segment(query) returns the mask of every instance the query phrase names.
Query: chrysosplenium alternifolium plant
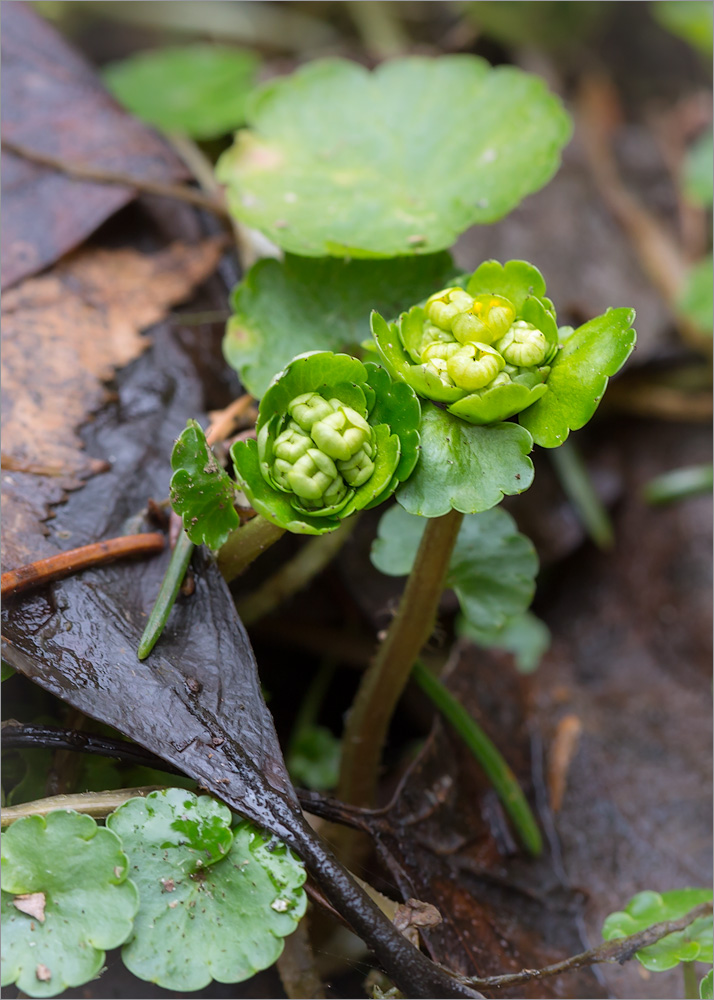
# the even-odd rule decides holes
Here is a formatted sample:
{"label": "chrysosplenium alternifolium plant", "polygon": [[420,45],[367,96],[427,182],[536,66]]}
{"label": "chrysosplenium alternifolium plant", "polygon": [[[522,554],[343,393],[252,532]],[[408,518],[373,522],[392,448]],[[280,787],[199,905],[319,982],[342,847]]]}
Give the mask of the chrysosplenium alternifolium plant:
{"label": "chrysosplenium alternifolium plant", "polygon": [[344,518],[357,511],[383,502],[412,471],[418,456],[420,406],[410,386],[392,381],[385,370],[372,363],[364,364],[349,355],[315,352],[295,358],[274,380],[261,401],[256,429],[258,441],[238,442],[231,451],[239,483],[256,511],[273,523],[296,533],[319,534],[335,529]]}
{"label": "chrysosplenium alternifolium plant", "polygon": [[487,424],[506,419],[531,406],[546,393],[550,364],[560,349],[554,304],[545,295],[545,283],[538,269],[523,261],[510,261],[503,267],[496,261],[485,261],[471,277],[465,287],[450,287],[432,294],[423,306],[415,306],[401,316],[397,323],[387,324],[379,314],[373,314],[372,327],[380,357],[391,374],[411,385],[420,395],[445,405],[455,415],[473,424]]}

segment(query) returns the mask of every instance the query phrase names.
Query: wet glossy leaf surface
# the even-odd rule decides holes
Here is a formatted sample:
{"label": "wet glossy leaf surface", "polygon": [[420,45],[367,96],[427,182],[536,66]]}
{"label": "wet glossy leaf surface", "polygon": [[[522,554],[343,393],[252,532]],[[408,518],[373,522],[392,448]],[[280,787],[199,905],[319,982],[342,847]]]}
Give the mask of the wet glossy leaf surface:
{"label": "wet glossy leaf surface", "polygon": [[[19,989],[33,997],[56,996],[68,987],[82,985],[99,973],[105,958],[105,951],[123,943],[128,937],[139,902],[136,886],[128,880],[129,866],[119,838],[108,830],[98,827],[93,818],[69,811],[57,811],[44,818],[37,816],[20,819],[3,833],[2,848],[2,941],[3,987],[15,982]],[[34,906],[21,898],[28,893],[40,896]]]}

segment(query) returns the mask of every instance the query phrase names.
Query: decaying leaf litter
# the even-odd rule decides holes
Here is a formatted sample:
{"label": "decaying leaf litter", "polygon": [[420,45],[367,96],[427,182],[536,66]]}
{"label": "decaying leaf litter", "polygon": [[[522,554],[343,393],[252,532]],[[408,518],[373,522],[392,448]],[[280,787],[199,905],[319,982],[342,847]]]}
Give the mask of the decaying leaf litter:
{"label": "decaying leaf litter", "polygon": [[[562,677],[563,670],[565,670],[567,679],[565,684],[550,684],[542,678],[549,676],[547,672],[549,668],[550,659],[546,660],[545,669],[531,681],[527,682],[520,680],[514,681],[519,688],[526,688],[526,705],[525,714],[527,722],[527,726],[530,730],[530,741],[526,740],[523,755],[523,760],[518,770],[522,779],[527,782],[531,765],[529,761],[530,756],[537,764],[539,734],[544,749],[542,753],[545,757],[544,766],[544,779],[547,778],[548,758],[548,751],[552,740],[557,733],[558,724],[566,714],[571,713],[575,710],[579,717],[583,717],[585,737],[581,737],[580,744],[574,757],[574,767],[567,779],[563,808],[557,821],[558,827],[562,824],[564,830],[568,831],[568,804],[572,802],[574,774],[579,773],[576,769],[579,760],[581,764],[588,762],[588,757],[582,757],[587,753],[592,740],[591,727],[587,719],[587,708],[589,701],[585,700],[582,710],[578,694],[573,695],[573,688],[579,692],[580,679],[576,676],[575,685],[570,672],[572,662],[579,662],[581,650],[580,628],[582,617],[581,604],[587,600],[587,592],[578,601],[577,592],[577,586],[581,576],[578,570],[578,563],[574,561],[569,568],[574,580],[573,590],[575,595],[568,612],[572,621],[575,634],[570,656],[566,654],[564,658],[555,661],[566,666],[558,666],[558,677]],[[603,468],[606,472],[606,485],[611,493],[617,492],[622,496],[626,497],[633,510],[630,521],[634,525],[639,526],[639,517],[638,512],[640,508],[636,493],[637,484],[633,482],[628,473],[631,465],[632,457],[643,453],[648,453],[649,443],[652,439],[652,425],[644,425],[636,435],[633,431],[632,442],[628,441],[628,446],[632,451],[623,453],[615,450],[611,442],[612,429],[623,421],[612,416],[610,421],[588,433],[586,452],[593,451],[598,457],[599,461],[604,462]],[[107,497],[111,495],[114,500],[112,485],[116,491],[116,480],[112,481],[106,474],[90,480],[81,492],[72,494],[66,506],[56,508],[57,516],[49,525],[50,532],[56,530],[60,532],[72,529],[77,537],[92,540],[101,534],[102,517],[106,517],[106,513],[110,508],[107,504]],[[675,697],[673,690],[679,691],[686,687],[682,679],[674,673],[674,678],[672,669],[667,670],[666,663],[678,663],[683,648],[686,653],[688,659],[693,659],[699,662],[704,644],[693,637],[700,634],[700,628],[689,628],[680,642],[676,640],[677,629],[674,627],[675,641],[672,640],[673,627],[671,621],[668,628],[666,621],[662,626],[664,643],[658,642],[647,644],[649,648],[657,648],[658,654],[658,659],[662,658],[666,668],[661,673],[663,679],[662,684],[670,685],[664,689],[668,692],[662,696],[662,700],[668,703]],[[551,901],[563,892],[572,891],[572,883],[577,881],[577,888],[593,891],[593,898],[599,898],[599,892],[594,891],[596,883],[593,878],[594,863],[588,858],[588,850],[586,847],[584,860],[575,864],[576,876],[571,875],[568,870],[568,853],[566,848],[564,860],[566,872],[568,876],[565,880],[565,886],[571,885],[570,889],[563,889],[562,872],[558,872],[558,865],[554,866],[555,874],[551,871],[550,875],[543,876],[543,880],[534,891],[541,896]],[[327,596],[335,584],[339,584],[343,593],[355,596],[355,592],[363,589],[360,578],[355,576],[353,572],[346,571],[351,547],[347,547],[341,560],[341,567],[338,571],[338,576],[332,573],[330,577],[330,585],[317,584],[310,600],[308,595],[300,598],[289,611],[295,620],[306,613],[309,604],[314,606],[316,596],[322,595]],[[476,837],[476,853],[482,857],[486,855],[491,863],[483,866],[491,869],[498,868],[496,882],[501,877],[504,866],[503,857],[508,857],[509,845],[503,843],[499,836],[499,830],[500,820],[491,820],[488,831]],[[695,516],[693,524],[691,516],[685,516],[679,517],[673,509],[664,514],[671,519],[677,517],[677,531],[684,532],[681,545],[690,544],[692,552],[693,566],[700,568],[695,571],[701,574],[700,579],[706,579],[706,569],[697,559],[701,537],[700,531],[705,530],[699,519],[699,513]],[[609,911],[641,886],[640,878],[633,878],[627,885],[626,891],[620,892],[622,885],[622,863],[614,860],[616,856],[614,852],[608,863],[611,869],[616,873],[617,882],[614,891],[611,884],[607,893],[607,903],[602,903],[601,915]],[[633,856],[638,856],[640,837],[645,838],[649,829],[647,823],[649,796],[645,780],[642,790],[646,798],[640,810],[632,810],[631,817],[637,815],[638,820],[641,813],[644,825],[642,834],[635,833],[628,836],[628,841],[632,846]],[[620,647],[613,643],[610,648],[606,651],[610,662],[617,663],[620,669],[623,658],[623,651],[631,651],[633,647],[637,648],[640,632],[635,637],[629,636],[629,642],[623,638],[624,647]],[[146,487],[143,483],[143,492],[139,487],[131,493],[131,504],[128,497],[119,498],[117,506],[128,514],[134,512],[128,509],[135,503],[135,510],[140,510],[145,503]],[[477,714],[479,710],[488,718],[488,710],[483,707],[488,705],[490,686],[484,679],[483,685],[479,680],[476,700],[473,709]],[[616,674],[620,688],[608,693],[607,688],[603,693],[605,707],[610,706],[614,700],[615,705],[619,704],[621,699],[628,696],[626,692],[621,689],[624,683],[622,670],[618,669]],[[500,890],[504,892],[515,893],[516,899],[523,886],[518,884],[517,873],[520,862],[513,860],[508,864],[505,878],[507,883],[516,883],[516,889],[511,885],[506,889]],[[132,400],[137,409],[128,411],[134,414],[133,420],[138,415],[142,415],[141,395],[145,387],[145,376],[139,378],[139,383],[129,390],[128,398]],[[569,953],[577,949],[577,943],[572,941],[572,925],[566,921],[566,926],[561,929],[562,936],[558,941],[558,946],[562,949],[561,954]],[[200,398],[202,394],[197,385],[193,390],[193,408],[186,406],[185,411],[177,423],[177,427],[182,426],[183,418],[188,415],[193,416],[204,408],[204,400]],[[151,410],[151,405],[157,406],[157,400],[164,398],[166,394],[172,391],[169,386],[173,379],[161,380],[160,372],[155,367],[152,371],[154,377],[158,377],[162,390],[152,393],[153,404],[147,404],[147,409]],[[47,622],[43,620],[48,611],[38,608],[38,599],[34,599],[29,606],[33,610],[31,616],[34,628],[39,624],[41,630],[47,626]],[[160,447],[155,447],[156,474],[152,482],[152,488],[155,482],[155,495],[160,496],[162,488],[165,492],[165,479],[162,487],[162,476],[166,474],[159,471]],[[543,614],[548,619],[547,608],[549,601],[557,599],[558,585],[557,581],[546,585],[547,589],[540,599],[544,604]],[[649,589],[639,580],[638,594],[643,593],[642,602],[642,628],[647,630],[651,616],[647,610],[648,606],[645,597]],[[653,990],[662,989],[666,990],[666,977],[662,976],[653,981],[648,981],[644,986],[645,993],[639,995],[654,995]],[[697,460],[703,457],[699,449],[706,448],[704,440],[699,441],[699,437],[696,433],[691,436],[692,459]],[[449,841],[449,829],[440,828],[437,823],[436,837],[437,841],[437,855],[444,850],[444,841]],[[588,559],[593,560],[602,567],[606,580],[611,580],[614,570],[608,566],[605,557],[588,555]],[[677,575],[677,558],[679,551],[676,546],[670,549],[669,563],[666,556],[663,563],[658,563],[659,566],[674,566],[671,572]],[[615,726],[618,742],[631,735],[632,745],[636,742],[636,737],[630,728],[629,733],[623,733],[613,720],[609,710],[605,716],[611,724]],[[455,867],[459,874],[456,884],[461,892],[461,873],[464,868],[474,867],[473,862],[462,865],[460,858],[461,853],[457,847],[455,851],[457,861],[451,870]],[[630,990],[642,989],[642,981],[638,981],[639,975],[634,969],[627,969],[618,975],[634,977],[631,981],[635,985],[628,985]],[[159,341],[158,352],[161,356],[161,361],[171,356],[169,346],[171,338],[165,330],[166,341]],[[268,652],[276,650],[275,642],[280,639],[278,635],[271,643],[265,644],[265,640],[259,640],[259,654],[261,663],[265,663],[266,657],[265,651],[261,647],[266,646]],[[593,655],[594,661],[599,662],[597,650],[598,637],[601,633],[601,627],[597,622],[592,625],[591,640],[596,646],[596,650]],[[592,932],[595,936],[599,926],[597,916],[590,912],[586,901],[583,911],[590,922]],[[120,426],[109,433],[109,428],[105,425],[103,429],[109,434],[109,439],[113,444],[125,435]],[[487,790],[484,795],[483,813],[486,817],[493,816],[494,809],[492,801],[489,806],[489,798]],[[536,944],[535,955],[535,964],[544,964],[554,956],[539,952]],[[657,769],[657,774],[666,785],[666,774],[667,756],[663,754],[663,759],[661,767]],[[547,780],[539,785],[538,767],[535,767],[535,781],[536,791],[542,795],[547,787]],[[673,449],[675,456],[679,453],[679,434],[670,428],[668,432],[673,439]],[[595,684],[598,690],[603,686],[603,680],[599,675],[594,680],[591,674],[585,677],[589,685]],[[474,907],[474,894],[478,899],[482,893],[466,891],[467,907]],[[375,623],[382,627],[385,619],[385,609],[383,605],[377,612]],[[706,819],[695,807],[693,802],[694,815],[699,817],[698,822],[704,824],[702,836],[706,837]],[[634,684],[630,695],[633,699],[635,705],[639,705],[639,685]],[[498,962],[493,970],[480,967],[479,972],[492,971],[506,971],[507,964]],[[329,627],[331,614],[334,623],[334,615],[329,607],[318,612],[320,617],[326,616]],[[99,448],[91,443],[91,431],[88,439],[85,431],[84,435],[87,440],[88,451],[95,449],[100,451],[107,446],[103,444]],[[112,580],[117,581],[125,568],[108,571]],[[472,684],[467,683],[465,689],[460,690],[463,697],[468,698],[469,692],[474,693]],[[678,885],[687,880],[686,872],[682,873],[678,871],[675,878]],[[689,504],[694,504],[697,512],[702,512],[704,501],[688,501]],[[114,403],[115,411],[114,416],[119,418],[119,423],[123,415],[121,401],[118,408]],[[692,718],[692,711],[696,715],[695,707],[696,695],[689,706],[687,717]],[[534,715],[531,702],[534,697],[540,704],[538,715]],[[638,559],[632,557],[627,567],[623,566],[620,572],[638,565]],[[631,585],[625,581],[628,577],[624,576],[620,585],[626,594],[629,590]],[[671,600],[672,604],[676,608],[679,592],[675,586]],[[304,661],[304,668],[311,670],[312,656],[305,656]],[[519,964],[530,964],[533,960],[529,957],[525,957],[527,953],[527,949],[522,952],[524,956]],[[658,593],[651,598],[653,604],[659,605],[662,600],[662,595]],[[100,410],[98,420],[100,424],[106,421],[105,410]],[[81,583],[73,581],[61,586],[70,588],[77,586],[81,588]],[[691,836],[691,826],[686,823],[687,829],[682,832],[682,836]],[[694,755],[695,767],[699,767],[701,763],[701,755]],[[597,871],[601,871],[603,867],[603,858],[599,857],[597,861]],[[632,788],[628,787],[627,792],[628,804],[632,803]],[[527,495],[519,501],[527,507],[531,498]],[[86,515],[87,510],[95,511],[91,521],[87,520]],[[651,676],[643,664],[644,676],[648,679],[642,683],[647,683]],[[643,859],[644,871],[643,877],[651,869]],[[632,541],[634,552],[638,552],[642,546]],[[401,842],[408,846],[410,842],[408,837],[405,833]],[[588,769],[586,766],[583,781],[583,786],[587,784]],[[682,737],[688,740],[693,739],[688,729]],[[575,900],[570,902],[574,910],[578,910],[576,894]],[[578,828],[580,822],[572,819],[573,830]],[[186,342],[191,338],[184,331],[181,338]],[[659,519],[656,529],[653,523],[652,531],[657,531],[663,522]],[[705,616],[704,612],[698,613],[696,620],[701,621]],[[553,517],[549,511],[548,518],[540,516],[540,520],[544,522]],[[419,714],[424,709],[417,706],[415,718],[419,718]],[[692,795],[696,798],[696,783],[693,783]],[[526,205],[531,206],[536,199],[544,196],[536,196]],[[282,710],[278,704],[276,711],[279,719]],[[74,504],[74,522],[69,516]],[[67,544],[63,535],[58,535],[63,545]],[[680,772],[676,768],[671,781],[677,781],[675,775]],[[487,878],[492,881],[493,870],[489,870]],[[548,892],[548,886],[552,886],[554,882],[558,887]],[[648,853],[643,849],[640,856],[645,859]],[[602,841],[597,845],[600,852],[604,849]],[[514,505],[513,510],[516,517],[518,517],[518,508]],[[136,578],[140,577],[137,567],[133,572]],[[683,540],[693,536],[694,540],[688,543]],[[582,554],[572,558],[579,561],[583,558]],[[190,394],[186,393],[186,402],[191,402]],[[290,619],[286,623],[286,632],[289,632]],[[214,405],[213,400],[208,399],[207,406]],[[667,887],[672,879],[667,879],[663,887]],[[593,990],[599,988],[591,984],[587,988]],[[168,432],[169,437],[176,434],[176,430]],[[165,463],[166,448],[163,448],[163,460]],[[501,228],[506,229],[509,223],[502,223]],[[577,535],[574,534],[573,544],[577,544]],[[603,582],[602,586],[605,591],[609,584]],[[653,472],[660,467],[654,462]],[[557,655],[559,647],[555,647],[553,655]],[[419,898],[425,898],[425,894],[418,892]],[[518,944],[511,945],[511,949],[518,949]],[[179,360],[178,367],[187,364]],[[669,594],[668,599],[664,604],[665,607],[669,606]],[[539,519],[537,510],[532,516]],[[99,518],[95,517],[99,511],[103,511]],[[706,738],[702,735],[699,739],[699,743]],[[695,606],[699,609],[699,603],[695,599]],[[587,798],[587,793],[583,787],[583,795]],[[138,452],[134,452],[133,459],[137,458]],[[299,690],[300,684],[292,681]],[[624,868],[629,869],[629,859]],[[535,751],[531,745],[535,739]],[[497,818],[498,814],[497,806],[494,810]],[[626,995],[638,995],[633,991]],[[705,728],[705,724],[702,717],[701,725]],[[552,188],[545,188],[546,192],[552,191]],[[543,990],[545,985],[541,985],[537,988]],[[142,419],[148,419],[145,412]],[[634,535],[635,526],[630,529]],[[191,601],[185,601],[187,608]],[[698,864],[694,870],[701,870]],[[611,976],[611,972],[607,970],[606,975]],[[573,988],[564,985],[565,990]],[[659,440],[659,430],[655,437]],[[477,657],[486,656],[482,652]],[[522,914],[517,914],[520,922]],[[60,520],[64,513],[65,521]],[[615,574],[615,580],[621,579]],[[481,259],[482,254],[474,259]],[[143,364],[143,359],[136,364]],[[62,594],[62,587],[57,591]],[[503,668],[510,672],[510,667]],[[137,371],[134,367],[129,371]],[[567,905],[565,911],[570,912]],[[357,599],[362,603],[358,594]],[[337,698],[338,703],[343,699]],[[542,475],[548,474],[544,470]],[[100,488],[104,484],[104,491]],[[564,692],[563,687],[569,689]],[[681,808],[677,813],[681,815]],[[532,995],[539,995],[537,991]],[[577,788],[581,787],[578,781]],[[658,455],[658,460],[663,457]],[[144,572],[148,567],[143,567]],[[675,648],[670,648],[671,643]],[[474,788],[470,783],[469,788]],[[590,995],[598,995],[594,992]],[[690,816],[690,812],[685,815]],[[478,877],[472,875],[468,877]],[[550,905],[545,908],[550,909]],[[127,608],[129,604],[127,599]]]}

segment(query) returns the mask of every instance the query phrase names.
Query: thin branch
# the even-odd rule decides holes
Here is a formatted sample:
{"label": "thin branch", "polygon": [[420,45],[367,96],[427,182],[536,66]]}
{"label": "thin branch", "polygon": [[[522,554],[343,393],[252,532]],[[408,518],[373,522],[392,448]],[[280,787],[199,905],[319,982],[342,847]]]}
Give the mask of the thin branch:
{"label": "thin branch", "polygon": [[141,557],[157,553],[163,550],[165,542],[164,536],[159,533],[146,533],[120,537],[95,543],[58,554],[1,574],[1,595],[3,599],[66,577],[82,570],[104,565],[124,557]]}
{"label": "thin branch", "polygon": [[683,917],[678,919],[655,924],[644,930],[630,936],[609,941],[597,947],[541,969],[525,969],[518,973],[481,978],[475,977],[466,977],[463,981],[479,989],[499,989],[517,986],[530,981],[544,979],[581,968],[603,963],[617,963],[621,964],[632,959],[637,952],[656,943],[663,938],[673,933],[683,931],[696,920],[712,914],[712,902],[705,902],[696,907]]}
{"label": "thin branch", "polygon": [[210,212],[226,220],[231,221],[230,213],[224,202],[214,196],[210,196],[187,186],[167,183],[157,181],[74,161],[67,161],[59,157],[37,150],[3,137],[2,144],[3,151],[12,153],[29,161],[55,170],[75,179],[129,188],[147,194],[180,201]]}

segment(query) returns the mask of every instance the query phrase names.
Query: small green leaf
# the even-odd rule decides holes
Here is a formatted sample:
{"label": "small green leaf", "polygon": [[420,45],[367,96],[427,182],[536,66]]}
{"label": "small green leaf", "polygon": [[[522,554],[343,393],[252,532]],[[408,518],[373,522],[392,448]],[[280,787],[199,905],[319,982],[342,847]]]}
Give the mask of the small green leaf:
{"label": "small green leaf", "polygon": [[522,492],[531,485],[533,478],[533,464],[527,456],[532,448],[531,435],[516,423],[499,423],[484,427],[469,424],[431,404],[424,404],[421,427],[421,454],[415,470],[410,477],[397,491],[397,500],[410,513],[430,517],[440,516],[453,509],[466,513],[478,513],[497,505],[504,496]]}
{"label": "small green leaf", "polygon": [[636,335],[631,325],[634,320],[634,309],[620,308],[608,310],[604,315],[594,318],[574,331],[568,338],[553,362],[547,384],[548,391],[540,400],[519,415],[519,423],[530,431],[536,444],[548,448],[557,447],[566,440],[571,430],[578,430],[591,419],[607,387],[608,379],[620,369],[629,356],[635,344]]}
{"label": "small green leaf", "polygon": [[187,426],[174,446],[171,459],[174,474],[171,480],[171,501],[174,508],[182,517],[185,530],[190,540],[196,544],[204,543],[216,551],[223,545],[231,531],[239,526],[239,518],[234,506],[236,491],[235,484],[217,462],[207,443],[203,430],[195,420],[189,420]]}
{"label": "small green leaf", "polygon": [[[58,996],[65,988],[80,986],[95,977],[102,968],[106,950],[121,945],[129,936],[139,901],[136,887],[128,878],[128,861],[118,837],[107,829],[99,828],[91,817],[68,810],[52,812],[45,818],[34,816],[19,819],[3,834],[2,845],[2,986],[15,983],[20,990],[32,997]],[[18,898],[31,894],[31,901]]]}
{"label": "small green leaf", "polygon": [[284,368],[295,355],[316,350],[354,352],[370,333],[369,318],[371,309],[375,308],[388,316],[395,316],[446,283],[456,273],[449,253],[439,253],[414,259],[373,262],[307,258],[287,254],[284,261],[262,260],[255,265],[234,292],[232,302],[234,314],[228,324],[223,346],[226,361],[239,372],[242,382],[250,392],[259,397],[263,395],[276,371]]}
{"label": "small green leaf", "polygon": [[123,949],[123,961],[133,974],[167,989],[190,992],[202,989],[214,979],[224,983],[240,982],[272,964],[281,954],[284,937],[292,932],[305,911],[307,899],[301,887],[306,877],[305,869],[283,844],[270,839],[245,820],[230,833],[231,812],[216,800],[178,789],[168,789],[126,802],[106,822],[122,839],[142,899],[132,936]]}
{"label": "small green leaf", "polygon": [[643,488],[643,495],[646,502],[655,505],[677,502],[683,499],[705,493],[711,494],[714,484],[714,468],[710,462],[699,465],[679,468],[663,473],[649,481]]}
{"label": "small green leaf", "polygon": [[714,198],[714,139],[711,128],[696,140],[688,150],[684,164],[684,191],[688,199],[695,204],[704,207],[710,207]]}
{"label": "small green leaf", "polygon": [[509,300],[519,315],[529,296],[544,297],[546,290],[546,283],[541,273],[534,265],[522,260],[509,260],[504,265],[492,259],[482,263],[468,280],[466,290],[470,295],[491,294],[499,295]]}
{"label": "small green leaf", "polygon": [[[663,921],[677,920],[702,903],[712,901],[712,890],[689,888],[661,893],[646,891],[640,892],[631,899],[624,911],[613,912],[605,920],[602,931],[604,940],[613,940],[631,935]],[[636,953],[638,959],[644,967],[651,971],[665,971],[685,961],[712,962],[712,915],[699,918],[684,930],[666,936],[656,943]]]}
{"label": "small green leaf", "polygon": [[103,70],[103,78],[108,88],[121,103],[137,117],[168,132],[182,133],[196,139],[216,138],[233,131],[245,121],[246,100],[254,85],[259,60],[252,53],[228,46],[204,44],[197,44],[139,52],[124,60],[112,63]]}
{"label": "small green leaf", "polygon": [[[512,517],[503,510],[495,509],[467,516],[463,520],[450,562],[446,584],[457,593],[462,610],[474,628],[499,630],[514,616],[525,611],[533,597],[538,561],[532,543],[518,531]],[[393,506],[383,515],[371,551],[371,561],[383,573],[396,576],[407,575],[411,570],[426,524],[426,519],[411,515],[398,506]]]}
{"label": "small green leaf", "polygon": [[521,673],[528,674],[537,669],[543,656],[549,647],[551,639],[550,632],[545,623],[530,611],[526,611],[508,620],[500,629],[491,630],[474,628],[467,618],[460,619],[457,624],[458,633],[483,648],[490,649],[501,649],[514,655],[516,665]]}
{"label": "small green leaf", "polygon": [[711,56],[712,52],[713,6],[710,0],[658,0],[649,6],[655,17],[665,29],[688,42],[705,55]]}
{"label": "small green leaf", "polygon": [[691,268],[677,303],[677,308],[686,317],[704,334],[711,336],[714,325],[714,295],[713,258],[711,253]]}
{"label": "small green leaf", "polygon": [[296,739],[291,745],[286,760],[291,777],[295,783],[307,788],[325,792],[336,787],[339,775],[341,748],[340,740],[326,727],[317,725],[310,725],[301,730]]}
{"label": "small green leaf", "polygon": [[355,63],[334,59],[308,63],[289,77],[270,81],[255,92],[248,108],[249,126],[217,163],[217,177],[227,186],[230,210],[246,224],[259,229],[285,250],[305,256],[374,257],[426,254],[450,247],[458,235],[474,224],[493,222],[551,179],[559,164],[560,151],[571,135],[570,119],[540,79],[512,67],[491,68],[486,62],[469,54],[437,58],[411,57],[384,62],[371,73]]}
{"label": "small green leaf", "polygon": [[701,981],[699,987],[699,992],[700,1000],[714,1000],[714,971],[710,970],[707,974]]}
{"label": "small green leaf", "polygon": [[4,660],[1,662],[0,673],[0,683],[11,677],[15,674],[15,670],[8,664]]}

